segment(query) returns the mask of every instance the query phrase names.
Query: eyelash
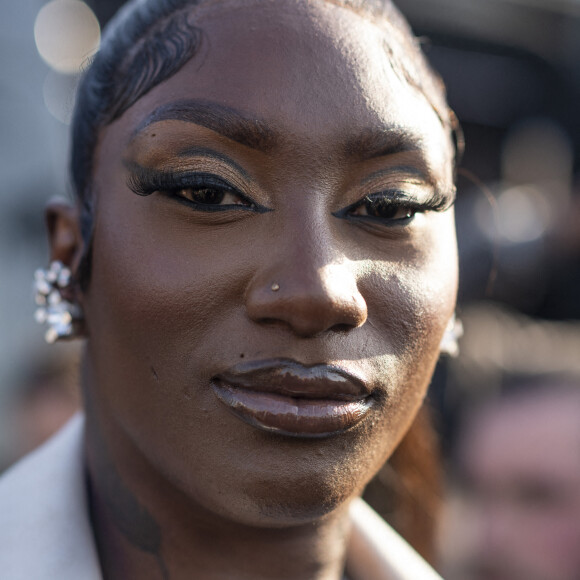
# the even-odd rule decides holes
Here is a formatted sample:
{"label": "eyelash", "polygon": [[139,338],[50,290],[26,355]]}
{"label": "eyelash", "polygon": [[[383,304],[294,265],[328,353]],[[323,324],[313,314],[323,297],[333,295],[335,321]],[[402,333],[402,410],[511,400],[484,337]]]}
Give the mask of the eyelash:
{"label": "eyelash", "polygon": [[[208,173],[180,174],[160,172],[142,168],[137,168],[129,177],[127,185],[131,191],[140,196],[148,196],[156,192],[174,199],[198,210],[207,212],[231,210],[232,208],[262,212],[270,211],[250,199],[224,180],[213,174]],[[191,191],[193,196],[201,191],[205,190],[223,195],[221,199],[213,203],[207,203],[190,199],[180,192]],[[243,203],[220,204],[224,196],[228,194],[240,199]]]}
{"label": "eyelash", "polygon": [[[235,209],[264,213],[271,210],[254,202],[224,180],[214,174],[204,173],[182,174],[156,171],[140,167],[133,170],[127,182],[129,189],[139,196],[148,196],[157,192],[172,198],[199,211],[214,212]],[[352,220],[371,221],[389,225],[404,225],[410,222],[416,214],[431,211],[445,211],[455,202],[436,194],[422,203],[409,198],[408,194],[400,190],[387,190],[369,195],[345,208],[333,213],[335,217]],[[217,203],[206,203],[189,199],[179,192],[190,190],[194,193],[204,190],[217,192],[223,196]],[[403,217],[372,215],[380,211],[407,212]],[[226,194],[239,198],[243,203],[220,204]],[[365,208],[367,215],[356,215],[354,211]]]}
{"label": "eyelash", "polygon": [[[417,213],[423,213],[429,211],[443,211],[449,208],[453,204],[449,200],[436,194],[422,203],[409,198],[407,194],[403,191],[397,190],[387,190],[379,193],[368,195],[362,199],[334,214],[337,217],[358,220],[360,219],[382,223],[389,223],[395,225],[404,225],[412,220]],[[403,217],[383,216],[374,215],[370,212],[374,211],[390,211],[395,213],[404,211],[407,213]],[[354,211],[364,207],[368,211],[367,215],[356,215]]]}

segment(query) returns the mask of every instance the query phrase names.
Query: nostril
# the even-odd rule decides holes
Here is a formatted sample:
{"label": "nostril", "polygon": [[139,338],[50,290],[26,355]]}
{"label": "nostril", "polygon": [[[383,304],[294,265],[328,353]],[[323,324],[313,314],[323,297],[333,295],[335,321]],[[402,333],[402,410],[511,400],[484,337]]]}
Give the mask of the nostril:
{"label": "nostril", "polygon": [[345,334],[362,325],[366,319],[362,320],[358,317],[349,316],[323,304],[314,305],[310,304],[296,304],[288,300],[275,315],[266,308],[262,311],[262,315],[252,317],[256,322],[271,326],[289,326],[298,335],[304,337],[313,337],[328,331],[340,334]]}
{"label": "nostril", "polygon": [[345,323],[333,325],[332,330],[339,333],[346,333],[353,329],[353,326]]}

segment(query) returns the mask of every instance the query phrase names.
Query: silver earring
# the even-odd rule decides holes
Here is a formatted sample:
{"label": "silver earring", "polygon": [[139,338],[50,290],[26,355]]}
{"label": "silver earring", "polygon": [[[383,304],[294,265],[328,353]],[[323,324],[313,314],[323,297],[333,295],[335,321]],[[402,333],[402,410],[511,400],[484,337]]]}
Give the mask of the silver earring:
{"label": "silver earring", "polygon": [[453,314],[448,324],[440,344],[440,354],[452,357],[457,357],[459,354],[459,340],[463,335],[464,331],[462,322]]}
{"label": "silver earring", "polygon": [[48,323],[48,328],[45,334],[45,341],[51,344],[61,339],[76,337],[75,324],[83,319],[83,314],[80,307],[63,298],[62,291],[70,286],[72,276],[70,271],[61,261],[52,261],[48,269],[36,269],[34,276],[35,301],[38,307],[35,313],[35,320],[40,324]]}

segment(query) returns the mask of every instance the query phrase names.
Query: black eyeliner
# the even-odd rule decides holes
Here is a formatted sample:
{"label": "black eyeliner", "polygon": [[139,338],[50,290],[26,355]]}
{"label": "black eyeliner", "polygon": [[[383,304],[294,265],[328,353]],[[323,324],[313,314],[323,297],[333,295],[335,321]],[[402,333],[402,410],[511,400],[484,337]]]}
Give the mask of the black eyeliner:
{"label": "black eyeliner", "polygon": [[[253,201],[225,180],[211,173],[206,172],[186,171],[185,172],[160,170],[145,167],[133,162],[126,162],[125,165],[130,172],[126,182],[128,188],[137,195],[145,197],[157,192],[172,198],[181,203],[198,210],[207,212],[236,210],[248,210],[260,213],[265,213],[271,210]],[[182,189],[202,189],[204,188],[213,188],[234,194],[249,205],[230,204],[224,205],[196,202],[173,193]]]}
{"label": "black eyeliner", "polygon": [[[440,212],[449,209],[455,202],[455,196],[450,197],[435,191],[426,201],[418,201],[408,196],[405,192],[393,189],[368,195],[354,203],[332,214],[333,216],[344,219],[355,220],[368,220],[385,223],[388,223],[388,218],[382,218],[370,215],[366,216],[360,216],[352,215],[349,213],[358,208],[366,203],[371,202],[381,196],[384,204],[389,205],[395,208],[407,208],[413,213],[421,213],[429,211],[433,211]],[[394,223],[403,223],[412,217],[396,219]]]}

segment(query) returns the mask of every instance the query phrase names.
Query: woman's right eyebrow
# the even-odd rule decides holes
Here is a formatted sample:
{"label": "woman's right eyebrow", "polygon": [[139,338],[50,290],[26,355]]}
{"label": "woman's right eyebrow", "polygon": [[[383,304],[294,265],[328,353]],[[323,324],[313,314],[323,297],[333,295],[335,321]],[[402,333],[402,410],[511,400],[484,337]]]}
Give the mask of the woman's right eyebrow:
{"label": "woman's right eyebrow", "polygon": [[154,110],[137,128],[132,135],[132,140],[154,123],[166,120],[178,120],[203,126],[239,143],[248,147],[265,152],[272,150],[276,141],[275,134],[264,122],[248,116],[235,109],[212,101],[188,99],[162,105]]}

